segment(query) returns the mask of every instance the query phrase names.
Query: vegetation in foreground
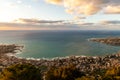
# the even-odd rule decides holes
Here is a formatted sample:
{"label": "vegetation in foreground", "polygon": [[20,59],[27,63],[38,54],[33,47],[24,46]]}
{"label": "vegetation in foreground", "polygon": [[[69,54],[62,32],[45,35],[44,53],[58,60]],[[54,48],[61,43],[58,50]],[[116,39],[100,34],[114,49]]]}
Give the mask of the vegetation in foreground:
{"label": "vegetation in foreground", "polygon": [[53,66],[50,68],[45,68],[47,69],[42,71],[43,68],[41,67],[38,68],[30,64],[14,64],[16,65],[12,65],[7,68],[4,69],[0,74],[0,80],[120,80],[120,66],[114,67],[107,70],[99,70],[93,71],[94,72],[90,74],[84,73],[82,72],[73,65],[63,66],[58,67],[58,68]]}
{"label": "vegetation in foreground", "polygon": [[79,71],[74,65],[70,65],[68,66],[63,66],[56,68],[52,67],[51,69],[47,71],[46,76],[46,80],[74,80],[79,77],[84,76],[86,75],[84,73]]}
{"label": "vegetation in foreground", "polygon": [[0,80],[41,80],[41,74],[39,69],[34,66],[30,64],[16,64],[11,66],[10,66],[2,71],[1,74],[1,79]]}

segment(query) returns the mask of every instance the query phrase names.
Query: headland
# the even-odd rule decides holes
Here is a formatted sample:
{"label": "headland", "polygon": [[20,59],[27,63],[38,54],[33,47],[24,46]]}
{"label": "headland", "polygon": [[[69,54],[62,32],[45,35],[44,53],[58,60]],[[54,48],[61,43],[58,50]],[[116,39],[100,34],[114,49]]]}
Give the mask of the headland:
{"label": "headland", "polygon": [[90,41],[97,42],[109,45],[116,46],[120,46],[120,37],[109,37],[107,38],[93,38],[87,39]]}

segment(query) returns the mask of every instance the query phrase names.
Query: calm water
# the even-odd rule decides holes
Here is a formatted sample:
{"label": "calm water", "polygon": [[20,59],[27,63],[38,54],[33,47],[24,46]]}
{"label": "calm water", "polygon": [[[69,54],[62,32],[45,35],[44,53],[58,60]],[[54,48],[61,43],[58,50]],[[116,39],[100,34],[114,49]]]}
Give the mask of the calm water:
{"label": "calm water", "polygon": [[22,54],[18,54],[17,56],[24,57],[28,57],[41,58],[45,57],[46,58],[61,57],[75,55],[79,55],[94,56],[98,55],[102,56],[107,54],[111,54],[119,51],[120,49],[120,47],[116,46],[111,46],[99,43],[94,42],[90,42],[86,39],[93,38],[109,37],[113,37],[120,36],[120,32],[118,31],[0,31],[0,43],[2,44],[6,43],[10,44],[12,43],[25,45],[25,49],[23,50]]}

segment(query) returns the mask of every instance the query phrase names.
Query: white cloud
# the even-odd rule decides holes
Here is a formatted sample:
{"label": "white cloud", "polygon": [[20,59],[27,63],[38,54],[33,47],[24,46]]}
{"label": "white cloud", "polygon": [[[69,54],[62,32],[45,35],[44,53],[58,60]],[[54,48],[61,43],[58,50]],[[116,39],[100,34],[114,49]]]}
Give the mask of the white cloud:
{"label": "white cloud", "polygon": [[98,23],[92,23],[81,21],[76,22],[75,20],[68,20],[70,21],[61,20],[55,21],[47,20],[31,19],[25,19],[21,18],[16,20],[15,21],[10,23],[9,21],[9,23],[1,22],[0,25],[0,30],[120,30],[120,21],[102,21]]}
{"label": "white cloud", "polygon": [[115,6],[111,5],[113,6],[107,6],[105,10],[105,13],[108,14],[120,14],[120,4],[119,6]]}
{"label": "white cloud", "polygon": [[57,20],[55,21],[49,20],[45,20],[33,19],[35,18],[31,19],[20,18],[16,20],[13,21],[15,22],[22,23],[35,24],[56,24],[61,23],[61,24],[65,21],[61,20]]}
{"label": "white cloud", "polygon": [[101,24],[110,25],[120,25],[120,21],[118,20],[109,21],[105,20],[106,21],[102,21],[98,22]]}
{"label": "white cloud", "polygon": [[20,4],[23,2],[20,0],[18,0],[17,3]]}
{"label": "white cloud", "polygon": [[53,4],[59,5],[62,4],[62,0],[46,0],[46,2]]}
{"label": "white cloud", "polygon": [[[61,5],[65,7],[65,11],[68,13],[72,14],[76,13],[74,14],[82,14],[87,16],[88,15],[92,15],[96,14],[101,11],[104,11],[104,13],[111,14],[117,14],[115,13],[119,14],[120,12],[119,13],[120,9],[120,5],[119,7],[120,3],[120,0],[44,0],[48,3],[49,3],[57,5]],[[113,5],[115,6],[110,6]]]}

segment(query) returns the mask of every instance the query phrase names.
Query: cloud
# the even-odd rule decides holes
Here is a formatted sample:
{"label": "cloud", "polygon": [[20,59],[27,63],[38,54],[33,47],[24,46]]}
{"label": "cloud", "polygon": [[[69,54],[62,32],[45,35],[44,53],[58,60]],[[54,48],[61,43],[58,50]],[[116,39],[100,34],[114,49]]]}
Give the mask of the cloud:
{"label": "cloud", "polygon": [[25,19],[22,18],[18,19],[13,22],[7,22],[9,23],[5,22],[0,22],[0,30],[120,30],[120,21],[101,21],[98,23],[93,23],[82,21],[77,21],[77,22],[74,20],[67,20],[69,21],[61,20],[55,21],[47,20],[31,19]]}
{"label": "cloud", "polygon": [[100,24],[112,25],[110,24],[115,25],[117,25],[115,24],[120,25],[120,21],[116,20],[112,20],[114,21],[100,21]]}
{"label": "cloud", "polygon": [[0,23],[0,30],[78,30],[79,28],[80,27],[74,24],[61,24],[51,25],[37,24],[32,23],[34,24],[24,23]]}
{"label": "cloud", "polygon": [[50,20],[46,20],[32,19],[27,19],[19,18],[21,19],[17,19],[12,22],[0,22],[0,30],[75,30],[79,27],[76,26],[78,25],[72,24],[68,21],[62,20],[58,20],[54,21]]}
{"label": "cloud", "polygon": [[20,0],[18,0],[17,3],[20,4],[23,2]]}
{"label": "cloud", "polygon": [[118,6],[107,6],[105,10],[105,13],[108,14],[120,14],[120,5]]}
{"label": "cloud", "polygon": [[117,14],[115,13],[119,14],[120,12],[120,5],[119,7],[120,3],[120,0],[45,0],[46,2],[51,4],[60,5],[64,7],[65,7],[65,11],[68,13],[73,14],[80,14],[88,16],[89,15],[93,15],[98,13],[102,11],[104,12],[102,13],[113,14]]}
{"label": "cloud", "polygon": [[27,23],[34,24],[32,23],[37,24],[54,24],[63,23],[65,21],[59,20],[54,21],[50,20],[45,20],[33,19],[26,19],[20,18],[14,21],[14,22]]}
{"label": "cloud", "polygon": [[46,0],[46,2],[53,4],[59,5],[62,4],[62,0]]}
{"label": "cloud", "polygon": [[90,0],[92,1],[88,0],[64,0],[63,4],[67,11],[71,10],[73,13],[81,14],[90,15],[94,14],[98,12],[99,9],[100,11],[100,6],[96,5],[93,4],[100,4],[101,3],[100,0],[99,1],[97,0]]}
{"label": "cloud", "polygon": [[95,24],[93,23],[87,23],[83,22],[85,23],[80,23],[80,25],[86,25],[91,26]]}
{"label": "cloud", "polygon": [[77,20],[82,19],[86,19],[86,17],[82,16],[75,16],[74,19]]}
{"label": "cloud", "polygon": [[[13,22],[9,23],[2,23],[1,21],[0,26],[0,30],[120,30],[120,26],[118,25],[105,25],[104,24],[102,25],[97,24],[95,26],[94,23],[85,23],[85,22],[78,24],[70,24],[69,22],[66,24],[61,24],[63,23],[59,24],[53,25],[55,24],[51,25],[53,24],[50,25],[42,24],[26,23],[14,23],[16,22],[12,23]],[[120,23],[120,21],[109,21],[107,22],[106,20],[106,23],[112,24],[110,23],[114,24],[112,23],[116,24]]]}

